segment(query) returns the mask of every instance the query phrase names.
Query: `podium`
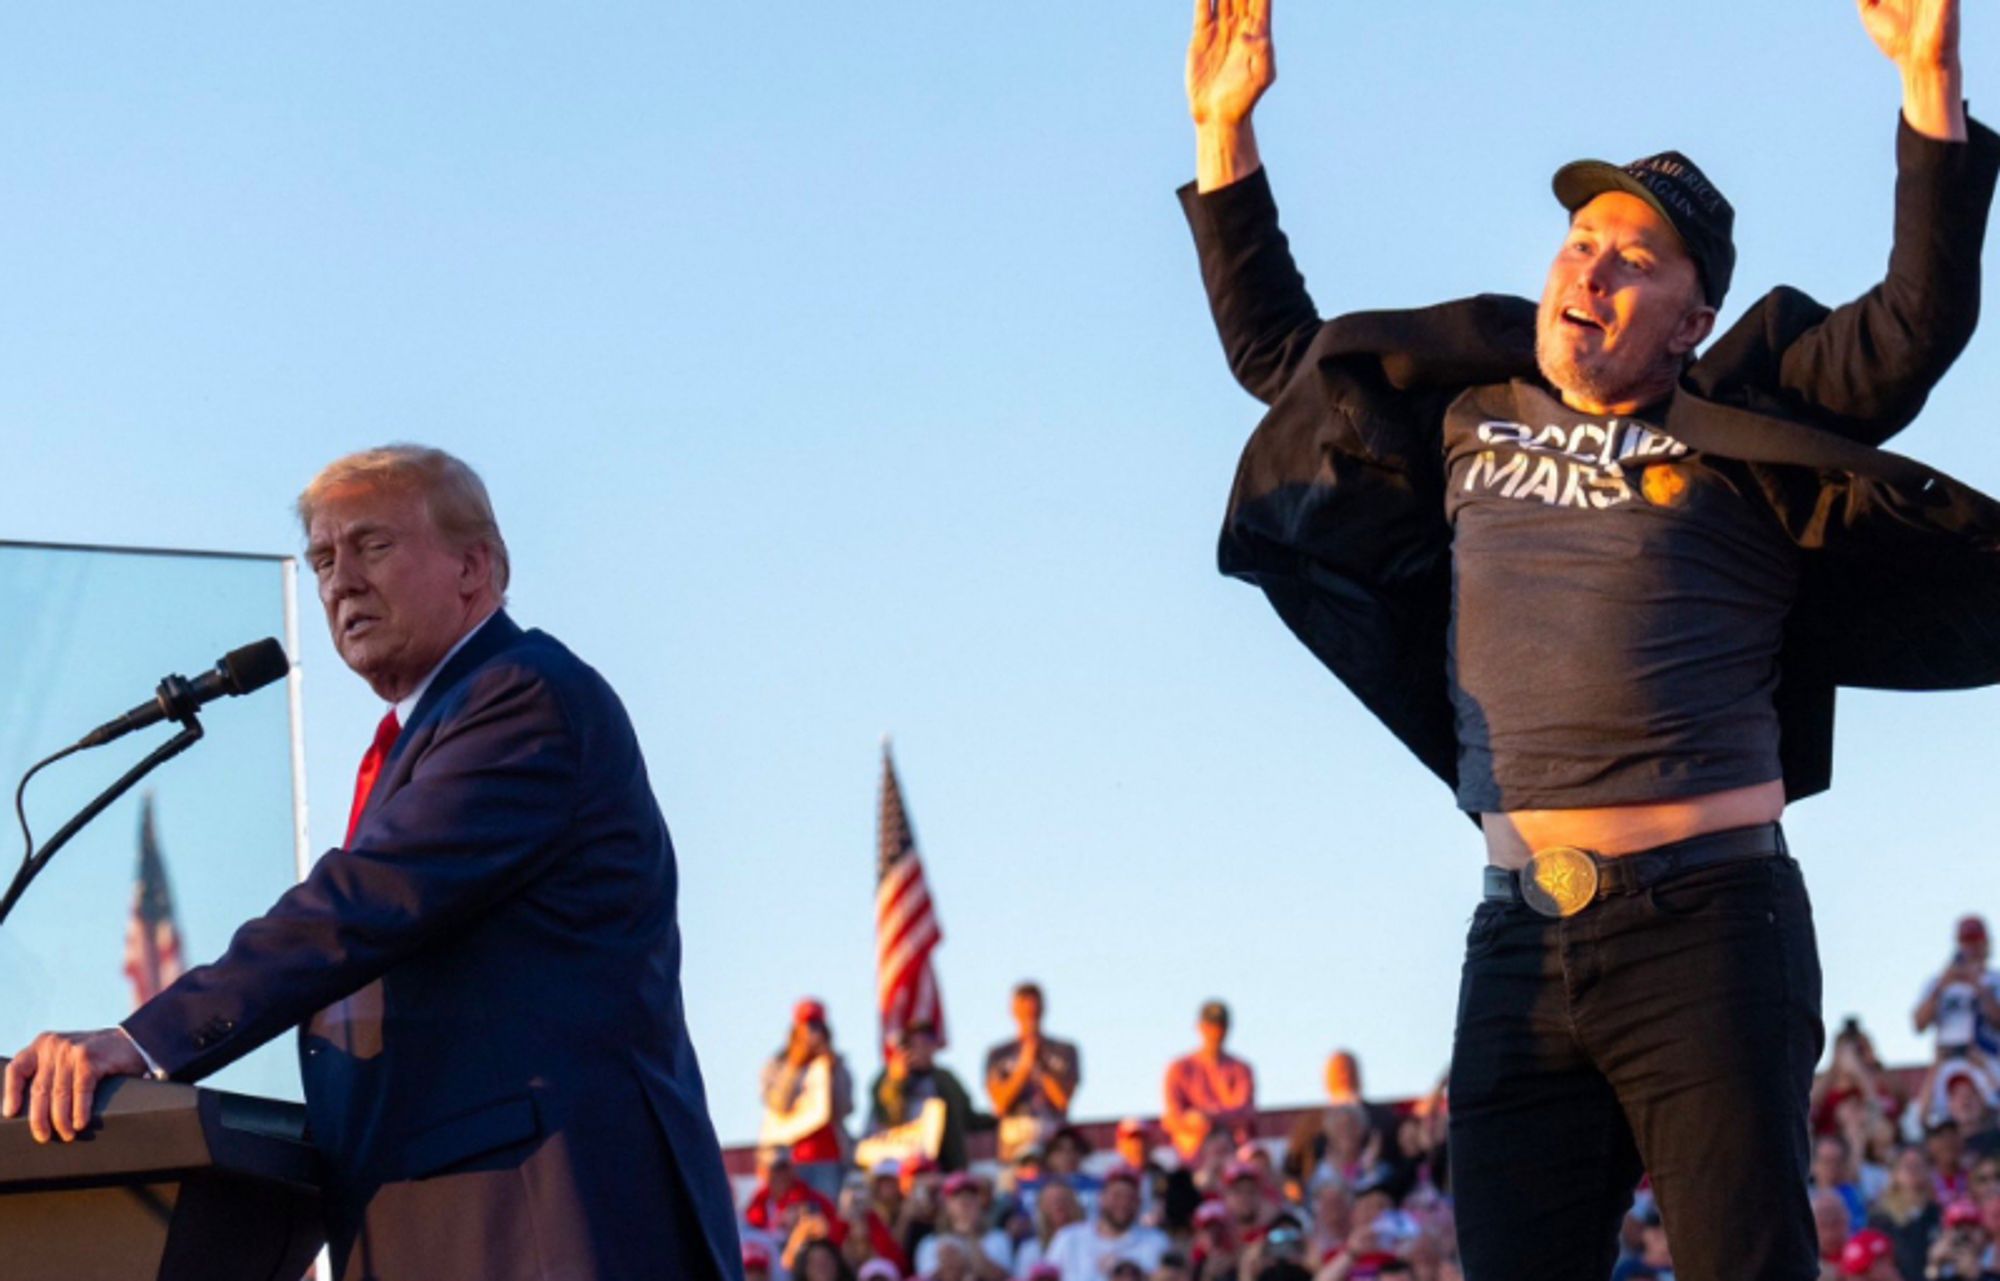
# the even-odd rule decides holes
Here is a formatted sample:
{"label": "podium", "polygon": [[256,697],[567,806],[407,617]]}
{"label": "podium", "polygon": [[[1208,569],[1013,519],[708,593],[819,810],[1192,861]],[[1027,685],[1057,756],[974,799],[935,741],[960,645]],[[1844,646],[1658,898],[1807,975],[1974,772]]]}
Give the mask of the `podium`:
{"label": "podium", "polygon": [[169,1083],[118,1077],[99,1086],[93,1127],[73,1142],[34,1143],[24,1117],[0,1122],[0,1276],[17,1281],[300,1281],[322,1244],[318,1156],[304,1137],[304,1109],[298,1105]]}

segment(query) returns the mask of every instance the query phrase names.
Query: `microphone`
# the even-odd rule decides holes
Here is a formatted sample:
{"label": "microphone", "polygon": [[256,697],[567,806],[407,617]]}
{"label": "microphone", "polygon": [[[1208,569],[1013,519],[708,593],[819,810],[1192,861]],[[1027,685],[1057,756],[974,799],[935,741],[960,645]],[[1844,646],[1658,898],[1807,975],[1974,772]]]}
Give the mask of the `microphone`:
{"label": "microphone", "polygon": [[243,695],[273,683],[287,674],[291,663],[281,644],[274,638],[266,638],[224,654],[213,669],[191,680],[170,674],[161,681],[154,699],[91,731],[77,745],[80,750],[103,745],[126,734],[168,719],[183,721],[191,717],[200,706],[223,696]]}

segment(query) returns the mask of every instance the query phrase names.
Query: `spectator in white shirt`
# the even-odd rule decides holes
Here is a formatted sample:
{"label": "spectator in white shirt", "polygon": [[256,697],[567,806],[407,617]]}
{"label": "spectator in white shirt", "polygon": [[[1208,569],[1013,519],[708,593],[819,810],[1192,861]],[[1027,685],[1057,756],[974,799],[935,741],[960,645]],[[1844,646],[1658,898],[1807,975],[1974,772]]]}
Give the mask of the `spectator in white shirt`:
{"label": "spectator in white shirt", "polygon": [[788,1150],[798,1178],[831,1202],[838,1194],[850,1155],[850,1143],[843,1124],[852,1110],[852,1079],[844,1062],[833,1048],[824,1004],[809,997],[796,1003],[786,1045],[763,1069],[761,1095],[765,1110],[758,1146]]}
{"label": "spectator in white shirt", "polygon": [[1987,1059],[2000,1058],[2000,972],[1989,968],[1990,940],[1984,919],[1970,914],[1959,920],[1955,931],[1956,949],[1947,967],[1927,984],[1912,1019],[1918,1032],[1935,1029],[1936,1048],[1940,1057],[1974,1048]]}
{"label": "spectator in white shirt", "polygon": [[1045,1258],[1059,1269],[1064,1281],[1102,1281],[1115,1260],[1130,1260],[1148,1272],[1157,1267],[1170,1242],[1164,1233],[1138,1222],[1139,1198],[1138,1173],[1122,1164],[1106,1174],[1096,1218],[1061,1229],[1050,1241]]}
{"label": "spectator in white shirt", "polygon": [[981,1281],[1005,1281],[1011,1275],[1013,1246],[1005,1231],[985,1227],[985,1209],[978,1180],[970,1174],[956,1173],[944,1179],[942,1220],[937,1230],[921,1239],[916,1248],[915,1265],[918,1276],[929,1277],[939,1269],[940,1251],[954,1243],[963,1249],[971,1276]]}

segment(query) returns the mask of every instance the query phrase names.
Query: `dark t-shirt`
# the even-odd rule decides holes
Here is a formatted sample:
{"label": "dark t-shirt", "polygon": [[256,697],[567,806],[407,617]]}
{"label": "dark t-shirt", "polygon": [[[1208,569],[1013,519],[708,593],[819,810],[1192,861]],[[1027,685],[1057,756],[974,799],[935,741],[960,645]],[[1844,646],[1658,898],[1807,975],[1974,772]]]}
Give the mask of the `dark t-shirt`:
{"label": "dark t-shirt", "polygon": [[1572,411],[1539,383],[1520,380],[1468,390],[1446,415],[1447,515],[1453,529],[1453,591],[1449,667],[1459,743],[1458,804],[1469,813],[1627,804],[1699,795],[1779,779],[1778,724],[1773,701],[1783,627],[1799,578],[1796,550],[1752,488],[1748,472],[1726,460],[1707,460],[1641,417],[1601,418]]}

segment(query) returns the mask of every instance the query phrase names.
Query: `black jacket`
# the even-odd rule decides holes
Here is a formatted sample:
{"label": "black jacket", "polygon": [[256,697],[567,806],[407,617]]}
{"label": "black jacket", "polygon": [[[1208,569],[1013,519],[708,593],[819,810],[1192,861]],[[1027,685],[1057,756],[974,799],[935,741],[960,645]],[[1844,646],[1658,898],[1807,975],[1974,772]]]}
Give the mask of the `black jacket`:
{"label": "black jacket", "polygon": [[[1875,448],[1910,422],[1971,335],[1977,319],[1981,244],[2000,160],[2000,136],[1974,122],[1967,144],[1937,143],[1900,126],[1894,248],[1885,280],[1858,300],[1832,311],[1790,287],[1771,291],[1684,373],[1663,426],[1695,451],[1748,464],[1773,513],[1803,553],[1800,592],[1787,626],[1777,698],[1786,796],[1797,800],[1829,786],[1835,686],[1917,689],[1962,688],[2000,682],[2000,504],[1918,463]],[[1291,259],[1263,171],[1207,195],[1182,188],[1212,310],[1235,377],[1270,409],[1246,445],[1233,485],[1218,553],[1222,571],[1260,586],[1287,625],[1436,775],[1455,788],[1457,746],[1446,669],[1451,537],[1444,510],[1443,411],[1465,388],[1535,375],[1533,302],[1491,294],[1416,311],[1357,313],[1322,322]]]}

